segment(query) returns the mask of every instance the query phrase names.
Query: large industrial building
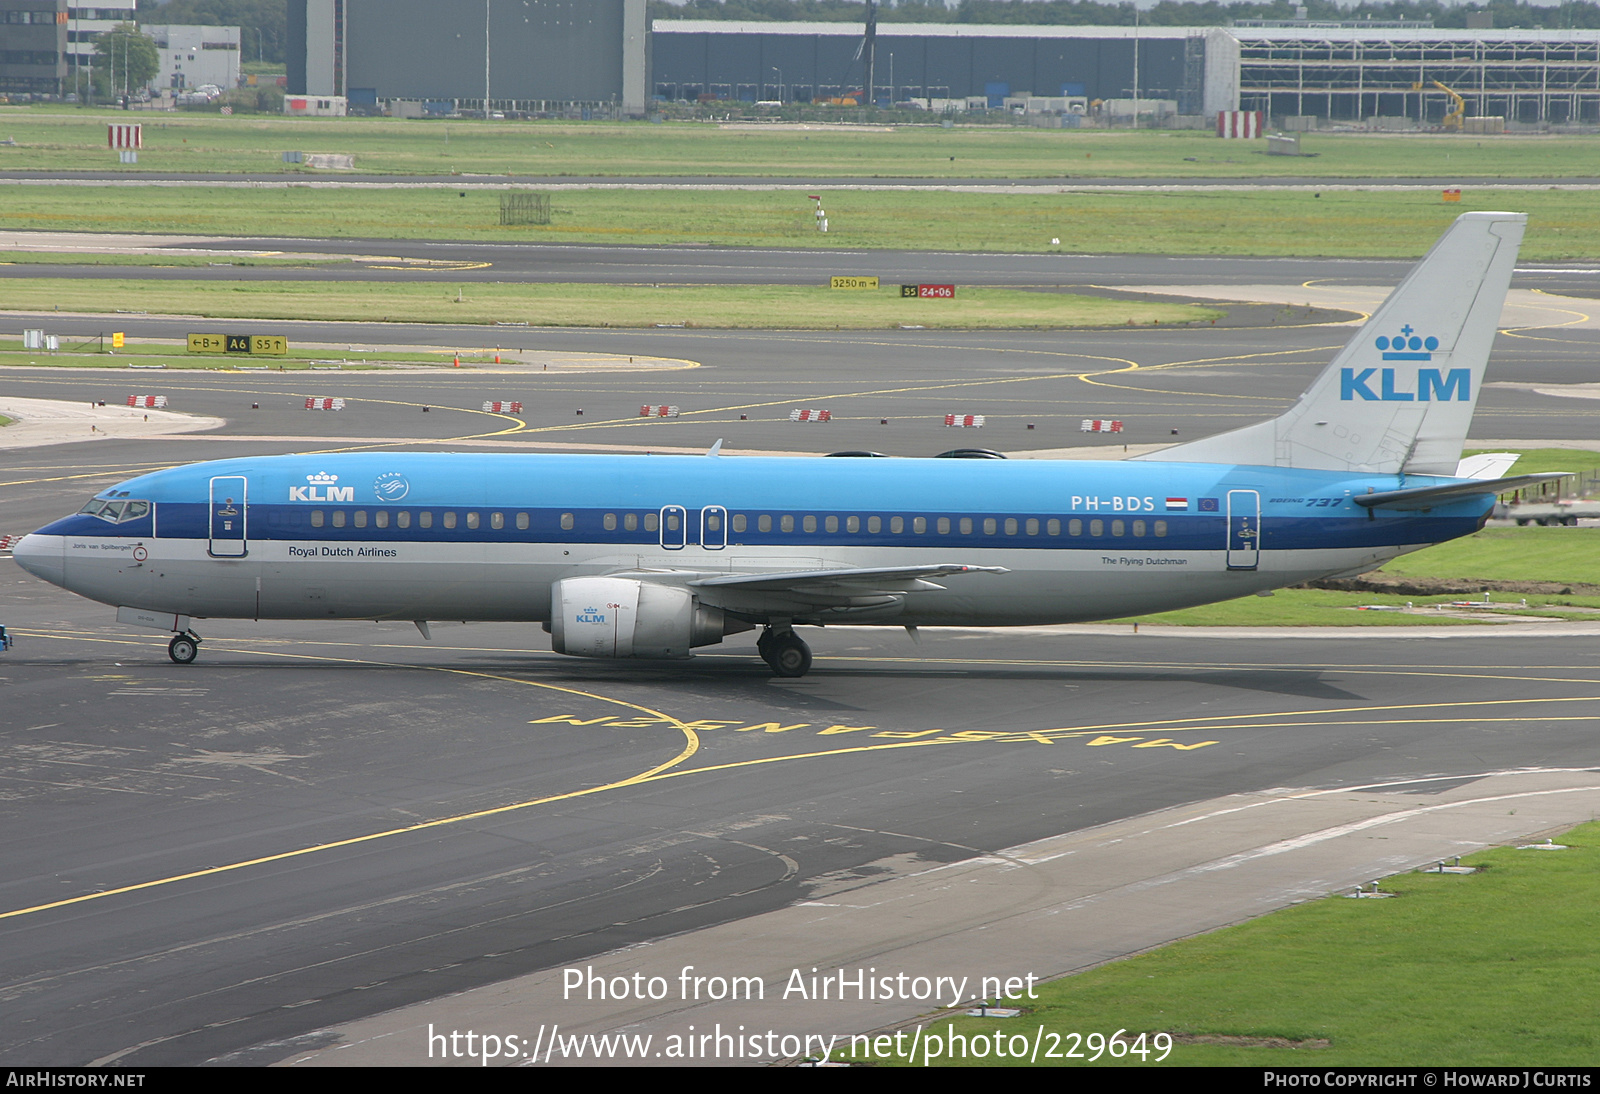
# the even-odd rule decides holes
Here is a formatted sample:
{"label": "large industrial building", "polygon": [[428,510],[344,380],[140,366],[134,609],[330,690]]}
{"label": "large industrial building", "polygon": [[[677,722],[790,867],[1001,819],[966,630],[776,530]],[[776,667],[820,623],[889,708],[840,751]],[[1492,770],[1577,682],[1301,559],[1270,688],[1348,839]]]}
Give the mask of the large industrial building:
{"label": "large industrial building", "polygon": [[630,116],[644,113],[647,97],[647,24],[644,0],[288,0],[288,91],[296,95],[348,97],[352,105],[397,100],[452,103],[466,109],[543,110],[573,105],[604,107]]}
{"label": "large industrial building", "polygon": [[[1600,122],[1600,30],[1445,30],[1409,23],[1325,23],[1289,20],[1272,25],[1217,28],[1040,26],[952,24],[879,24],[875,38],[872,98],[881,103],[918,99],[931,104],[1077,95],[1100,100],[1149,99],[1173,103],[1176,115],[1213,117],[1221,109],[1261,110],[1274,117],[1294,116],[1346,121],[1383,117],[1438,123],[1458,103],[1434,81],[1462,96],[1468,116],[1502,116],[1512,123],[1589,124]],[[864,92],[867,76],[861,24],[655,20],[652,38],[652,91],[665,99],[806,100]]]}
{"label": "large industrial building", "polygon": [[93,7],[72,5],[66,0],[0,0],[0,92],[55,96],[85,92],[89,82],[88,74],[98,59],[94,49],[95,38],[121,24],[135,22],[136,0],[101,0]]}

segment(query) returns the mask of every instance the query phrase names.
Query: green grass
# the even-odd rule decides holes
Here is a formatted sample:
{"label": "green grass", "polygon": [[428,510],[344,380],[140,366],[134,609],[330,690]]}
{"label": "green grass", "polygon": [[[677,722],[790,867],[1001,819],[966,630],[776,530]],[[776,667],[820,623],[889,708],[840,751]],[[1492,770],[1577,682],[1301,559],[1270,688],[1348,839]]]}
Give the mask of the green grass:
{"label": "green grass", "polygon": [[649,176],[912,177],[986,178],[1127,177],[1446,177],[1465,179],[1502,176],[1572,177],[1593,175],[1597,143],[1593,137],[1310,134],[1302,142],[1317,158],[1266,157],[1263,141],[1220,141],[1207,132],[1062,130],[986,125],[904,125],[887,132],[839,127],[822,131],[722,129],[712,123],[678,122],[668,124],[376,119],[297,119],[239,116],[144,114],[77,108],[0,107],[0,137],[14,137],[19,146],[0,149],[0,167],[13,170],[101,170],[117,166],[104,144],[107,121],[144,124],[140,163],[126,172],[275,172],[287,170],[282,151],[354,153],[358,170],[371,173]]}
{"label": "green grass", "polygon": [[201,268],[216,266],[247,267],[315,268],[342,264],[347,266],[350,260],[342,258],[319,260],[218,256],[209,257],[189,255],[139,254],[113,254],[78,252],[51,253],[47,252],[13,251],[0,253],[0,265],[34,265]]}
{"label": "green grass", "polygon": [[[1522,581],[1600,585],[1600,528],[1504,528],[1486,528],[1478,533],[1403,556],[1383,566],[1381,573],[1419,579],[1460,579],[1489,582]],[[1283,589],[1268,597],[1251,596],[1216,604],[1114,621],[1181,626],[1399,626],[1428,624],[1457,625],[1470,621],[1394,612],[1367,612],[1351,610],[1366,604],[1423,606],[1465,599],[1480,599],[1481,594],[1423,596],[1310,589]],[[1600,607],[1600,599],[1566,594],[1493,593],[1491,600],[1514,604],[1526,598],[1529,610],[1494,614],[1534,615],[1546,618],[1597,619],[1596,613],[1561,611],[1573,607]]]}
{"label": "green grass", "polygon": [[[1595,474],[1600,467],[1600,452],[1582,449],[1558,448],[1520,450],[1520,457],[1505,474],[1511,476],[1558,471],[1579,474],[1586,473]],[[1462,455],[1474,455],[1491,451],[1514,451],[1511,449],[1468,449]]]}
{"label": "green grass", "polygon": [[17,309],[122,310],[215,317],[470,323],[525,322],[535,325],[645,327],[661,324],[758,329],[881,328],[914,323],[931,328],[1067,328],[1150,323],[1206,322],[1223,312],[1189,305],[1001,289],[959,289],[954,300],[902,299],[897,285],[864,292],[788,286],[664,286],[524,284],[217,282],[95,280],[81,283],[51,279],[17,279],[4,282],[8,307]]}
{"label": "green grass", "polygon": [[13,420],[0,414],[0,428],[13,424]]}
{"label": "green grass", "polygon": [[[1010,1020],[956,1019],[957,1033],[1030,1033],[1042,1023],[1047,1031],[1109,1034],[1117,1030],[1237,1039],[1281,1038],[1305,1047],[1252,1047],[1242,1044],[1178,1043],[1164,1062],[1179,1066],[1591,1066],[1600,1047],[1593,1015],[1600,1004],[1600,940],[1592,926],[1600,889],[1600,824],[1590,823],[1556,839],[1572,849],[1552,853],[1500,848],[1463,859],[1485,869],[1474,875],[1403,874],[1387,879],[1382,888],[1398,895],[1389,900],[1322,899],[1044,985],[1024,1017]],[[1017,1063],[992,1056],[969,1064]],[[1137,1059],[1101,1062],[1146,1065]]]}
{"label": "green grass", "polygon": [[[57,354],[20,350],[20,340],[0,340],[0,367],[38,365],[67,368],[129,369],[134,366],[160,366],[166,369],[215,370],[266,367],[273,370],[297,371],[309,369],[312,365],[339,362],[346,370],[393,364],[429,365],[443,367],[453,365],[454,355],[451,351],[434,354],[414,353],[343,352],[331,349],[316,353],[292,349],[282,357],[256,357],[213,354],[191,354],[181,348],[170,348],[142,343],[131,343],[124,350],[103,353],[96,350],[100,339],[88,339],[81,343],[68,342]],[[482,361],[493,359],[462,354],[461,361]]]}
{"label": "green grass", "polygon": [[1529,581],[1600,584],[1600,528],[1526,528],[1487,528],[1477,534],[1400,557],[1383,567],[1386,573],[1419,578],[1459,578],[1508,581]]}
{"label": "green grass", "polygon": [[853,190],[828,194],[829,234],[814,231],[811,204],[801,191],[564,190],[553,195],[554,221],[549,226],[501,227],[498,191],[257,189],[190,187],[24,187],[9,187],[0,208],[0,230],[22,230],[360,238],[420,238],[510,241],[1031,252],[1153,253],[1417,258],[1424,253],[1460,211],[1508,208],[1531,214],[1522,258],[1537,261],[1600,256],[1600,197],[1560,191],[1467,190],[1460,205],[1443,204],[1431,191],[1328,191],[1319,198],[1302,191],[1183,193],[1088,192],[1034,195]]}
{"label": "green grass", "polygon": [[1480,619],[1465,619],[1443,615],[1357,610],[1367,605],[1430,607],[1467,599],[1480,600],[1482,593],[1422,596],[1313,589],[1282,589],[1269,598],[1252,596],[1210,605],[1111,621],[1121,623],[1180,626],[1251,626],[1255,627],[1472,625],[1492,622],[1493,616],[1512,614],[1551,619],[1600,619],[1600,612],[1563,611],[1568,608],[1600,607],[1600,598],[1553,594],[1490,593],[1492,602],[1507,604],[1527,603],[1527,610],[1482,612]]}

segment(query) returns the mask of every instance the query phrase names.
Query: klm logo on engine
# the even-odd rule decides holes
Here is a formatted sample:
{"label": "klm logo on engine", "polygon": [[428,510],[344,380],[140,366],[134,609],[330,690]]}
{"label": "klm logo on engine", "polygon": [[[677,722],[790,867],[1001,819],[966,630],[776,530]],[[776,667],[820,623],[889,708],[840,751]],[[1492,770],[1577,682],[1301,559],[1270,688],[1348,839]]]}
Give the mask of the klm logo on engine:
{"label": "klm logo on engine", "polygon": [[324,473],[305,476],[309,485],[303,487],[293,486],[289,487],[289,501],[328,502],[354,502],[354,487],[337,487],[338,476]]}
{"label": "klm logo on engine", "polygon": [[[1417,369],[1415,376],[1415,390],[1403,390],[1397,386],[1399,370],[1392,368],[1370,368],[1359,370],[1342,368],[1340,378],[1340,399],[1345,402],[1354,400],[1407,402],[1414,401],[1470,401],[1470,369],[1452,369],[1447,372],[1437,369]],[[1399,374],[1404,378],[1409,369]],[[1372,386],[1373,382],[1379,386],[1376,391]]]}
{"label": "klm logo on engine", "polygon": [[578,623],[603,624],[606,623],[606,616],[596,608],[591,607],[581,610],[583,611],[576,615],[574,621]]}

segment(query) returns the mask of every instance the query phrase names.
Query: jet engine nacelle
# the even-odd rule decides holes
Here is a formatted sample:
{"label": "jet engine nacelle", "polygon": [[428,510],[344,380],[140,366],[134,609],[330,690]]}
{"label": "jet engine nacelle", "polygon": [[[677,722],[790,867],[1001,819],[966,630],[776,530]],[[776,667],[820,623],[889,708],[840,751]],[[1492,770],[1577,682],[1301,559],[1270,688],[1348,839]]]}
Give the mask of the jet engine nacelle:
{"label": "jet engine nacelle", "polygon": [[721,609],[704,606],[689,589],[622,578],[588,577],[563,579],[552,586],[551,634],[554,651],[573,656],[616,658],[672,659],[689,658],[691,647],[720,643],[725,633],[748,629],[748,625],[726,620]]}

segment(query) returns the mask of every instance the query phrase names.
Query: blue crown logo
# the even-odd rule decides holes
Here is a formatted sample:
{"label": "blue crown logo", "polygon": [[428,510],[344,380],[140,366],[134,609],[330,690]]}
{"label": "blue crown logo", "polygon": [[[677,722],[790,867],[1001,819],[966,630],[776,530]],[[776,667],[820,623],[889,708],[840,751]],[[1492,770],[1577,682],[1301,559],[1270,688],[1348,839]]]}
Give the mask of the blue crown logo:
{"label": "blue crown logo", "polygon": [[1386,336],[1378,336],[1375,341],[1376,346],[1382,353],[1382,359],[1386,361],[1431,361],[1432,353],[1439,348],[1439,338],[1432,336],[1422,337],[1415,335],[1414,330],[1409,323],[1401,328],[1399,335],[1393,338]]}

